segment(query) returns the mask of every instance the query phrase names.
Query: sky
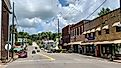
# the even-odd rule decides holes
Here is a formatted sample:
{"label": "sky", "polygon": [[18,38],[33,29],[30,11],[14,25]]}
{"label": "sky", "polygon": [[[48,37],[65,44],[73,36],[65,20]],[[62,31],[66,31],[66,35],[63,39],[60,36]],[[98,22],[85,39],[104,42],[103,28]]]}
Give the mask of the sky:
{"label": "sky", "polygon": [[[16,26],[17,24],[17,29],[19,32],[24,30],[24,31],[29,33],[32,34],[38,33],[51,31],[52,32],[57,32],[57,26],[58,20],[60,23],[60,31],[61,33],[61,29],[66,26],[70,24],[74,24],[84,19],[98,7],[104,0],[11,0],[11,4],[13,2],[15,2],[15,14],[17,18],[18,22],[15,22]],[[91,20],[97,17],[98,16],[97,14],[101,9],[102,7],[107,8],[107,7],[111,9],[112,10],[117,9],[115,8],[119,8],[119,0],[107,0],[105,4],[103,4],[103,6],[96,11],[92,16],[87,19],[89,19]]]}

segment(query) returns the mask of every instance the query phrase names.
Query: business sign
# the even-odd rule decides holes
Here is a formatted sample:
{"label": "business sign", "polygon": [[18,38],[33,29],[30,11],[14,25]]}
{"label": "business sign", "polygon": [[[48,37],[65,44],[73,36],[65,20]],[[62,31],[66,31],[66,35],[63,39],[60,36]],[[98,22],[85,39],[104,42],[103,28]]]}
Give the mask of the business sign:
{"label": "business sign", "polygon": [[95,40],[95,37],[93,36],[89,37],[86,38],[89,40]]}
{"label": "business sign", "polygon": [[13,47],[9,44],[6,44],[5,47],[6,50],[9,50]]}

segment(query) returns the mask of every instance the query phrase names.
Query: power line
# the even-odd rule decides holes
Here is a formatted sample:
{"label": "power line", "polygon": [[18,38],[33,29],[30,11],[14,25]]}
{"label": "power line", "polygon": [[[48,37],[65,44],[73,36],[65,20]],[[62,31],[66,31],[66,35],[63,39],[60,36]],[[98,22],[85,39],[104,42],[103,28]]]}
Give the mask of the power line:
{"label": "power line", "polygon": [[[98,10],[107,0],[104,0],[99,7],[90,14],[88,14],[90,15],[85,18],[87,19],[88,18]],[[63,16],[64,17],[70,14],[70,13],[67,14]],[[88,6],[88,8],[83,11],[85,11],[90,8]],[[82,2],[80,1],[78,4],[80,4]],[[79,12],[80,12],[80,10],[76,10]],[[72,12],[73,11],[75,10],[70,11]],[[93,3],[92,5],[94,5]],[[79,6],[79,8],[80,8],[80,7]],[[73,13],[74,13],[75,12],[73,12]]]}
{"label": "power line", "polygon": [[90,15],[85,18],[87,19],[99,9],[107,0],[104,0],[102,4],[101,2],[101,6],[100,4],[99,7],[94,10],[91,14],[88,14]]}

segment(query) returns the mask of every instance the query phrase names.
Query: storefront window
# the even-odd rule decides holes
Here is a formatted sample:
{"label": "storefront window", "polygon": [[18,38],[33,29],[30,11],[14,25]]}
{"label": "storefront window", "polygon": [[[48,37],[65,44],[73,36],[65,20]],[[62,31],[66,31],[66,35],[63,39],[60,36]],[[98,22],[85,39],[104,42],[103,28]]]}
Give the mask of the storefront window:
{"label": "storefront window", "polygon": [[77,35],[79,35],[79,28],[77,28]]}
{"label": "storefront window", "polygon": [[98,35],[101,35],[101,31],[98,31]]}
{"label": "storefront window", "polygon": [[89,33],[88,36],[91,37],[91,33]]}
{"label": "storefront window", "polygon": [[117,44],[119,45],[116,45],[115,50],[116,55],[117,54],[121,54],[121,44]]}
{"label": "storefront window", "polygon": [[85,34],[85,38],[87,38],[87,34]]}

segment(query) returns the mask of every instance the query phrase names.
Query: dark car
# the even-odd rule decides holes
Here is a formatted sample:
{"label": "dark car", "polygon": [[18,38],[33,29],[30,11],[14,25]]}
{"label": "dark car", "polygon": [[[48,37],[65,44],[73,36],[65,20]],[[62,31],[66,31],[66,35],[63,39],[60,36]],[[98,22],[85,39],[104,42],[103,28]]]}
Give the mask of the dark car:
{"label": "dark car", "polygon": [[37,52],[40,52],[40,50],[37,50]]}
{"label": "dark car", "polygon": [[27,52],[25,51],[20,51],[18,55],[20,59],[21,58],[27,58]]}
{"label": "dark car", "polygon": [[38,49],[36,46],[35,49]]}
{"label": "dark car", "polygon": [[36,51],[34,50],[33,49],[32,54],[36,54]]}

